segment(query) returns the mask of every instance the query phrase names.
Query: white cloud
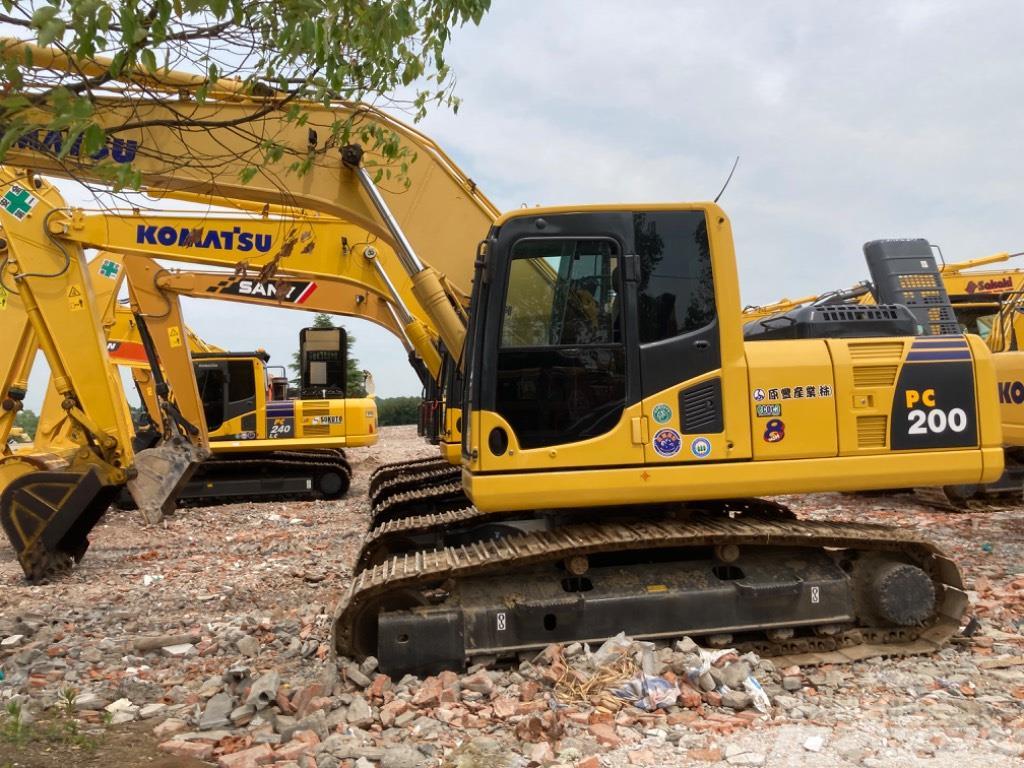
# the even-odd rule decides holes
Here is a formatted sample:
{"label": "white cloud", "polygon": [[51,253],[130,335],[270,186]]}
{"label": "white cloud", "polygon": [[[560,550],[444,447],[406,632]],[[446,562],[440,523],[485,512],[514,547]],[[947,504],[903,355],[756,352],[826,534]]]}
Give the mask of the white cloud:
{"label": "white cloud", "polygon": [[[960,259],[1024,247],[1024,235],[1018,225],[1024,160],[1020,147],[1024,116],[1017,103],[1024,62],[1018,54],[1024,7],[1014,2],[798,2],[791,0],[758,4],[737,1],[633,2],[548,0],[528,3],[499,0],[480,26],[457,30],[450,56],[464,105],[457,116],[437,112],[421,124],[502,209],[535,204],[706,199],[716,195],[737,153],[742,162],[722,202],[733,221],[743,300],[749,304],[845,286],[867,277],[861,245],[880,236],[923,236],[941,244],[948,259]],[[305,316],[216,306],[188,307],[190,321],[213,342],[232,348],[266,345],[276,360],[288,360]],[[382,395],[419,391],[400,346],[380,330],[354,327],[359,360],[376,374]]]}

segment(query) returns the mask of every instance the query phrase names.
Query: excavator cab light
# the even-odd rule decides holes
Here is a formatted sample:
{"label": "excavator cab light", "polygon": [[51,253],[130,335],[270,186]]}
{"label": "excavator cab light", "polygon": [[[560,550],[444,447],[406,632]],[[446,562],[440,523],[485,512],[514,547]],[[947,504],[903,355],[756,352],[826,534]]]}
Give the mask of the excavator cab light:
{"label": "excavator cab light", "polygon": [[341,148],[341,156],[343,164],[350,168],[357,168],[360,166],[364,151],[362,146],[357,144],[350,144]]}

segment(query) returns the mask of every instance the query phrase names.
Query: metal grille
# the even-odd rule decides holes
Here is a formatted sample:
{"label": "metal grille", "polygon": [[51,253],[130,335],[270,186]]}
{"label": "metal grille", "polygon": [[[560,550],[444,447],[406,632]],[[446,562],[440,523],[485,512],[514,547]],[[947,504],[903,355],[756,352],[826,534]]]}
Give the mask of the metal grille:
{"label": "metal grille", "polygon": [[878,240],[864,244],[864,252],[875,288],[876,299],[880,303],[905,305],[915,317],[925,335],[960,334],[961,330],[941,279],[929,242],[924,239]]}
{"label": "metal grille", "polygon": [[899,362],[902,358],[905,343],[898,341],[894,342],[851,342],[848,347],[851,360],[872,359],[892,359]]}
{"label": "metal grille", "polygon": [[895,384],[898,371],[898,366],[894,365],[888,365],[884,366],[854,366],[853,377],[855,387],[878,387],[891,386]]}
{"label": "metal grille", "polygon": [[681,430],[684,434],[709,433],[721,432],[724,428],[721,399],[721,380],[716,378],[679,392],[679,401]]}
{"label": "metal grille", "polygon": [[888,418],[884,415],[857,416],[857,426],[858,448],[885,448],[888,429]]}

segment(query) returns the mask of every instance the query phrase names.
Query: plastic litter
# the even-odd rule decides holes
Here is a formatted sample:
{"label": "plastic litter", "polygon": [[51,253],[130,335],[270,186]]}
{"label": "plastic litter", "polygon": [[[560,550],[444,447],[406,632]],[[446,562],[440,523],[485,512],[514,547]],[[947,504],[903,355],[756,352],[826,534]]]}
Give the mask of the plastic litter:
{"label": "plastic litter", "polygon": [[591,653],[588,645],[586,652],[589,661],[596,668],[611,666],[623,658],[630,657],[639,664],[644,673],[648,675],[653,674],[655,665],[654,644],[646,641],[636,641],[626,636],[624,632],[620,633],[604,642],[596,652]]}
{"label": "plastic litter", "polygon": [[641,674],[618,688],[612,689],[612,694],[618,698],[628,701],[638,708],[649,712],[664,707],[671,706],[677,702],[681,692],[677,684],[673,683],[662,677]]}
{"label": "plastic litter", "polygon": [[763,714],[770,714],[772,710],[772,706],[770,698],[758,681],[751,675],[746,678],[743,683],[745,691],[751,696],[753,705],[757,710]]}

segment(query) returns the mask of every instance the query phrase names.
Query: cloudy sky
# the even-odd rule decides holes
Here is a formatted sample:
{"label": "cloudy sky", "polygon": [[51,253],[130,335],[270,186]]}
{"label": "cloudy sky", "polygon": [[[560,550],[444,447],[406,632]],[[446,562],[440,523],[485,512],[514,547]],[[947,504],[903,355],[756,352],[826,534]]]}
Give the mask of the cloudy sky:
{"label": "cloudy sky", "polygon": [[[722,202],[734,227],[743,302],[758,303],[845,286],[867,277],[861,244],[878,237],[925,237],[940,245],[950,261],[1024,247],[1021,219],[1024,155],[1020,150],[1024,116],[1020,101],[1024,62],[1020,50],[1024,5],[1014,2],[762,2],[544,0],[540,3],[497,0],[479,28],[457,30],[450,55],[463,104],[457,116],[436,113],[421,124],[502,209],[538,204],[711,199],[718,192],[736,155],[742,159]],[[278,363],[287,361],[308,315],[192,300],[185,309],[192,326],[209,341],[234,350],[264,346]],[[353,353],[374,373],[381,396],[419,393],[400,344],[383,331],[358,321],[348,324],[358,340]]]}

